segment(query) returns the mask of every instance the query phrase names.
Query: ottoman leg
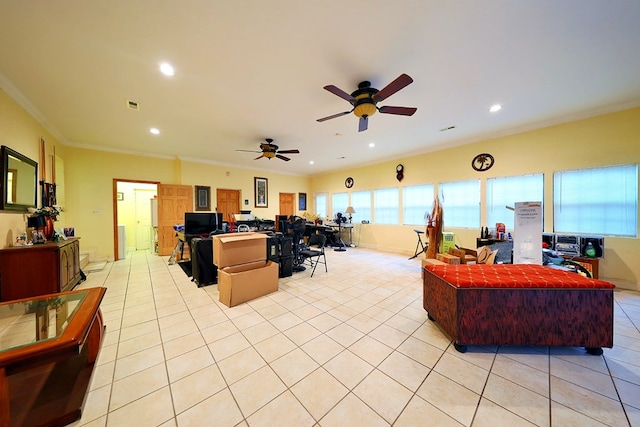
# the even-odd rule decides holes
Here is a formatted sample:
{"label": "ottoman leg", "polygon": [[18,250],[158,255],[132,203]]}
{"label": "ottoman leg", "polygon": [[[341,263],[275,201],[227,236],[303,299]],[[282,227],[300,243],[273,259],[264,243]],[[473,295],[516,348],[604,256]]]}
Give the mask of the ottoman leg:
{"label": "ottoman leg", "polygon": [[462,344],[456,343],[454,341],[454,347],[457,351],[461,353],[465,353],[467,350],[467,346]]}
{"label": "ottoman leg", "polygon": [[599,356],[603,354],[603,352],[602,348],[598,347],[585,347],[585,349],[589,354]]}

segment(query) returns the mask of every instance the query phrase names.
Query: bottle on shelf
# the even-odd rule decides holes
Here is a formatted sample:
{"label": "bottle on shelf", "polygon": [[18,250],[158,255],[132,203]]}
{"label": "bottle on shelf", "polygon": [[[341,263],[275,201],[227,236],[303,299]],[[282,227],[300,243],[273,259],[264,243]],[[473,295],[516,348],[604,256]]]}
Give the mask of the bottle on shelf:
{"label": "bottle on shelf", "polygon": [[585,250],[585,255],[588,257],[592,257],[593,259],[596,255],[596,250],[592,243],[593,242],[588,242],[588,243]]}

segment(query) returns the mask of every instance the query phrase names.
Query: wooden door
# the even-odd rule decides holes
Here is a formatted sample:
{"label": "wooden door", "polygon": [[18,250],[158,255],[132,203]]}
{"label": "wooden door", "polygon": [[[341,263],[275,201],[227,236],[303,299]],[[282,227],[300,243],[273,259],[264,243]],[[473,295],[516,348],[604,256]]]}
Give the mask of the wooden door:
{"label": "wooden door", "polygon": [[289,216],[294,215],[295,211],[295,193],[279,193],[279,215],[285,215]]}
{"label": "wooden door", "polygon": [[221,213],[224,221],[229,221],[233,214],[240,212],[240,190],[222,189],[216,189],[216,212]]}
{"label": "wooden door", "polygon": [[136,250],[148,250],[151,246],[151,200],[156,196],[156,191],[152,190],[134,189],[135,205],[135,222]]}
{"label": "wooden door", "polygon": [[163,256],[171,254],[177,242],[176,233],[173,227],[176,224],[184,223],[184,213],[193,211],[193,187],[189,185],[176,185],[158,184],[158,235],[159,255]]}

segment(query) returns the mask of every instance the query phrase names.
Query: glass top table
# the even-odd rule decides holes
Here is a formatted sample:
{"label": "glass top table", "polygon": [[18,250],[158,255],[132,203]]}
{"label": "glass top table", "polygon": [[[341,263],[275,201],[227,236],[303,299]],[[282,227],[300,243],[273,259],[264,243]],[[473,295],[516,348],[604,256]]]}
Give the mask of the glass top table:
{"label": "glass top table", "polygon": [[0,303],[0,392],[0,426],[21,426],[66,425],[80,418],[94,367],[100,349],[105,327],[99,306],[106,292],[104,286],[28,298]]}
{"label": "glass top table", "polygon": [[80,306],[88,294],[88,289],[71,293],[61,294],[54,296],[38,297],[18,302],[10,302],[0,305],[0,352],[60,337],[67,327]]}

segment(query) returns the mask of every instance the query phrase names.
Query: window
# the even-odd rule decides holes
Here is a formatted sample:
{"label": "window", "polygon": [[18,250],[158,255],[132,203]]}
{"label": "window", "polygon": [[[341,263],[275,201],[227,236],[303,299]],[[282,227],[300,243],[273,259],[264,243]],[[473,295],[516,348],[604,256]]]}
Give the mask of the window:
{"label": "window", "polygon": [[343,215],[348,205],[348,193],[344,192],[345,193],[336,193],[332,194],[332,218],[335,218],[336,214],[340,211]]}
{"label": "window", "polygon": [[543,174],[535,174],[533,175],[526,175],[506,177],[494,178],[487,179],[486,186],[487,225],[493,225],[497,223],[504,223],[508,230],[514,230],[514,212],[506,208],[506,206],[514,208],[516,202],[544,202],[544,178]]}
{"label": "window", "polygon": [[389,188],[387,189],[380,189],[374,190],[374,222],[377,224],[390,224],[399,225],[399,192],[397,188]]}
{"label": "window", "polygon": [[314,197],[315,214],[319,216],[319,217],[323,219],[327,217],[328,213],[327,198],[327,193],[317,193]]}
{"label": "window", "polygon": [[579,233],[600,234],[633,237],[637,237],[638,207],[638,165],[623,165],[608,167],[558,172],[554,173],[554,231],[565,233]]}
{"label": "window", "polygon": [[480,228],[480,187],[479,180],[470,180],[464,181],[443,183],[439,184],[440,199],[443,210],[443,219],[445,227],[455,227]]}
{"label": "window", "polygon": [[365,191],[351,192],[351,206],[354,208],[355,212],[352,216],[352,223],[359,222],[363,220],[371,221],[371,191]]}
{"label": "window", "polygon": [[408,186],[403,188],[402,198],[403,204],[403,224],[408,225],[426,225],[426,214],[431,213],[433,207],[434,193],[434,185],[430,184],[426,184],[422,185]]}

